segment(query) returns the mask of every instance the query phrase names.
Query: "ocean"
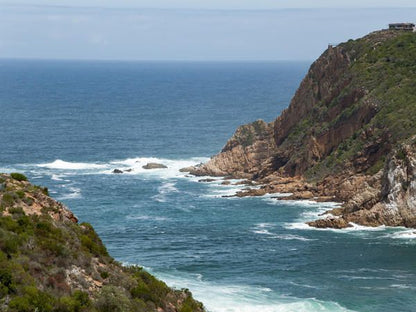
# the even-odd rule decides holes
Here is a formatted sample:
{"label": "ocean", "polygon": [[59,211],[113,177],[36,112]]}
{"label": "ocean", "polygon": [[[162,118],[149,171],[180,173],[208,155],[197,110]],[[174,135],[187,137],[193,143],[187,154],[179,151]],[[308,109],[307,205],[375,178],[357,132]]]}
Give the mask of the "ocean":
{"label": "ocean", "polygon": [[[243,187],[236,185],[222,185],[220,180],[206,183],[180,172],[180,168],[206,161],[220,150],[239,125],[259,119],[272,121],[288,104],[309,66],[308,62],[128,62],[10,60],[2,59],[0,65],[0,172],[18,171],[27,175],[32,183],[48,187],[52,196],[69,207],[81,221],[92,224],[115,259],[123,263],[141,265],[173,287],[190,289],[196,299],[202,301],[210,312],[345,311],[414,311],[416,304],[416,230],[384,227],[370,228],[358,226],[345,230],[326,230],[309,228],[304,222],[317,218],[319,214],[337,204],[306,201],[278,201],[270,196],[241,198],[223,197],[234,193]],[[164,163],[168,168],[147,170],[141,167],[149,162]],[[113,174],[113,169],[132,170],[122,174]]]}

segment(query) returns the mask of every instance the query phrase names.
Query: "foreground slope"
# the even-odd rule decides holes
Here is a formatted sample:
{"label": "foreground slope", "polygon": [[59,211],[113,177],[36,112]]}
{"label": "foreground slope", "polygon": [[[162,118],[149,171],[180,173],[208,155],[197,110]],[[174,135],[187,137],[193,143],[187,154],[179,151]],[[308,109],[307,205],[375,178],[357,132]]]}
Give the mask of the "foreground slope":
{"label": "foreground slope", "polygon": [[[213,157],[207,164],[194,168],[191,172],[200,175],[218,172],[233,176],[253,179],[264,184],[263,192],[291,192],[294,198],[310,198],[319,197],[325,200],[338,200],[344,203],[343,208],[332,211],[330,216],[309,224],[320,227],[347,227],[352,222],[367,225],[400,225],[416,227],[415,145],[416,125],[416,34],[412,32],[383,30],[372,33],[360,39],[329,47],[311,66],[288,107],[273,123],[273,134],[246,144],[235,145],[224,149],[220,154]],[[267,152],[252,154],[260,142]],[[239,129],[226,146],[240,136]],[[243,127],[253,128],[252,124]]]}
{"label": "foreground slope", "polygon": [[14,173],[10,175],[0,174],[0,311],[137,311],[180,312],[203,311],[202,304],[195,301],[187,290],[173,290],[139,267],[123,267],[111,257],[92,227],[86,223],[78,224],[77,218],[62,204],[47,196],[47,189],[30,184],[23,175]]}

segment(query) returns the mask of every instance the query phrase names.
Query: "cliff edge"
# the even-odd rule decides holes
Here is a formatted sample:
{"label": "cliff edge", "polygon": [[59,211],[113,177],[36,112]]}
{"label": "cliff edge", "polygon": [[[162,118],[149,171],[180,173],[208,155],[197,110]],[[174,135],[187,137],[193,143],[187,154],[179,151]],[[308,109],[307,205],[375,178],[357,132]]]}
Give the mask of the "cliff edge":
{"label": "cliff edge", "polygon": [[86,223],[78,224],[77,218],[62,204],[49,197],[47,189],[30,184],[24,175],[14,173],[10,175],[0,174],[0,311],[32,311],[53,312],[99,311],[126,312],[132,311],[143,312],[200,312],[204,311],[202,304],[194,300],[188,290],[173,290],[138,266],[126,267],[116,262],[109,254],[91,225]]}
{"label": "cliff edge", "polygon": [[243,129],[253,129],[253,124],[240,127],[221,152],[205,164],[197,167],[190,172],[201,175],[205,174],[228,175],[254,180],[262,184],[263,193],[289,192],[294,194],[290,198],[309,198],[340,201],[343,206],[330,212],[326,217],[309,225],[320,227],[347,227],[352,222],[365,225],[375,226],[383,224],[388,225],[415,227],[416,205],[414,189],[414,166],[416,123],[416,35],[412,32],[388,30],[374,32],[362,38],[331,46],[312,64],[287,108],[270,124],[264,123],[266,131],[253,132],[251,144],[244,144],[239,141]]}

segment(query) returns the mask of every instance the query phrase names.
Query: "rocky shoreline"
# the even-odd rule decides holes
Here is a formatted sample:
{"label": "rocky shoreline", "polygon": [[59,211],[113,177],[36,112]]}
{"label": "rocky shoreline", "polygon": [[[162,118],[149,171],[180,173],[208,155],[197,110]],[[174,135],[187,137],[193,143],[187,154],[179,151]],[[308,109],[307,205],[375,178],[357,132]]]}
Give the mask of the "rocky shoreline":
{"label": "rocky shoreline", "polygon": [[[342,203],[341,207],[328,211],[324,218],[307,223],[315,227],[347,228],[353,223],[368,226],[382,225],[416,227],[416,140],[413,117],[406,113],[416,102],[416,96],[406,86],[413,77],[406,62],[400,61],[407,57],[416,41],[416,34],[397,31],[377,31],[357,40],[351,40],[336,47],[330,46],[312,65],[299,87],[290,104],[274,122],[268,123],[260,120],[239,127],[220,152],[206,163],[182,170],[197,176],[229,177],[243,179],[256,186],[237,192],[238,197],[283,193],[291,195],[277,198],[281,200],[298,200],[333,201]],[[390,81],[395,72],[407,72],[406,80]]]}

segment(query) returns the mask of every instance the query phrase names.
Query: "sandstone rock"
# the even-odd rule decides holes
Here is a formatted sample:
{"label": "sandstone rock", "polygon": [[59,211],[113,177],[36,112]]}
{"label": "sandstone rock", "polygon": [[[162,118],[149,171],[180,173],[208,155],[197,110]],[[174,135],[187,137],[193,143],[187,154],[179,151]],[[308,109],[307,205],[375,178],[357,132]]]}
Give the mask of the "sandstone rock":
{"label": "sandstone rock", "polygon": [[271,158],[275,152],[276,149],[273,138],[273,124],[269,124],[261,120],[259,120],[250,124],[244,125],[238,128],[230,140],[226,144],[219,154],[211,158],[211,160],[204,164],[199,166],[193,167],[190,173],[199,176],[209,175],[212,176],[231,176],[235,178],[251,178],[271,162]]}
{"label": "sandstone rock", "polygon": [[314,198],[314,194],[312,192],[308,191],[304,191],[300,192],[296,192],[289,196],[279,197],[277,198],[280,200],[307,200],[312,199]]}
{"label": "sandstone rock", "polygon": [[191,167],[186,167],[182,168],[178,171],[183,172],[184,172],[188,173],[195,169],[195,167],[193,166],[189,166]]}
{"label": "sandstone rock", "polygon": [[144,169],[148,169],[146,170],[153,169],[161,169],[168,168],[167,166],[159,163],[148,163],[145,165],[141,167]]}
{"label": "sandstone rock", "polygon": [[325,218],[327,219],[322,219],[310,222],[307,222],[307,224],[313,227],[320,228],[330,228],[341,229],[351,227],[351,226],[347,221],[342,218]]}
{"label": "sandstone rock", "polygon": [[238,197],[257,196],[262,196],[266,194],[266,190],[261,188],[262,189],[248,189],[241,191],[239,191],[234,195]]}

